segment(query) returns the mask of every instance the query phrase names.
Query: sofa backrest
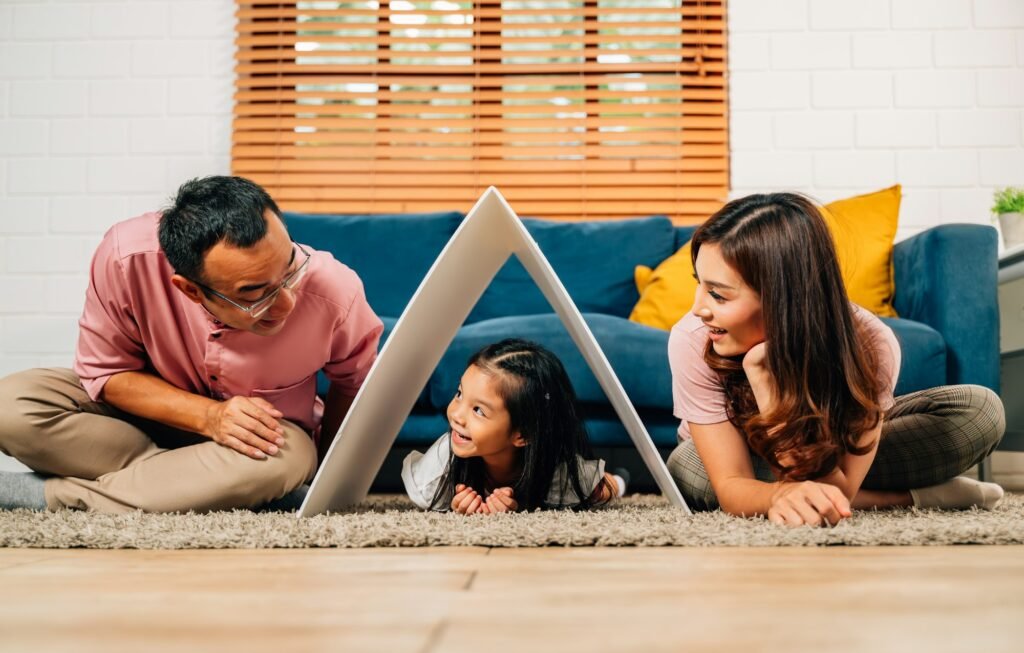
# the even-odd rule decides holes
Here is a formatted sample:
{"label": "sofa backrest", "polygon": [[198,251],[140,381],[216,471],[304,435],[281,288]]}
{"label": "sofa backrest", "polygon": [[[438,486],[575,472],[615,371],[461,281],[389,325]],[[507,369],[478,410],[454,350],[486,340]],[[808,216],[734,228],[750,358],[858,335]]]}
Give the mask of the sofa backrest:
{"label": "sofa backrest", "polygon": [[353,269],[362,279],[369,304],[380,316],[399,317],[431,266],[464,217],[461,212],[385,215],[308,215],[285,212],[284,219],[293,240],[332,253],[335,258]]}
{"label": "sofa backrest", "polygon": [[[639,298],[635,283],[634,268],[639,264],[655,266],[674,252],[675,235],[671,221],[664,215],[626,220],[588,221],[571,222],[524,218],[524,223],[580,310],[627,317]],[[467,323],[508,316],[553,313],[552,309],[519,261],[513,257],[499,272],[467,319]]]}
{"label": "sofa backrest", "polygon": [[[284,219],[293,240],[330,253],[357,272],[363,281],[370,306],[381,316],[398,317],[465,215],[458,212],[386,215],[317,215],[285,212]],[[566,222],[540,219],[522,220],[552,265],[580,310],[626,317],[638,299],[634,276],[635,265],[655,266],[676,251],[680,228],[674,229],[669,219],[663,216],[623,220]],[[499,272],[467,319],[467,323],[505,316],[551,313],[552,309],[518,260],[513,257]]]}
{"label": "sofa backrest", "polygon": [[674,251],[676,251],[690,241],[698,226],[681,226],[675,228],[675,246]]}

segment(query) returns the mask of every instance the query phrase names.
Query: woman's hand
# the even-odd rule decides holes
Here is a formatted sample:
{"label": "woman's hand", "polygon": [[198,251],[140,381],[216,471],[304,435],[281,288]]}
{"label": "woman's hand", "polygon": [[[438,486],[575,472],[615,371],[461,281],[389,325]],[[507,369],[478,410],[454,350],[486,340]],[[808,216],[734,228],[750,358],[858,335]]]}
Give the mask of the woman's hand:
{"label": "woman's hand", "polygon": [[852,515],[849,501],[840,489],[832,485],[810,481],[801,482],[783,482],[772,496],[767,518],[774,523],[789,526],[809,525],[814,526],[833,525]]}
{"label": "woman's hand", "polygon": [[502,487],[494,490],[486,499],[485,505],[489,510],[489,514],[493,514],[501,512],[514,512],[518,509],[518,505],[513,496],[513,491],[511,487]]}
{"label": "woman's hand", "polygon": [[742,363],[745,374],[748,380],[760,413],[769,414],[773,411],[776,401],[775,383],[768,371],[766,364],[767,349],[766,342],[761,342],[751,348],[744,356]]}
{"label": "woman's hand", "polygon": [[767,353],[766,342],[760,342],[752,347],[744,356],[742,363],[744,369],[748,376],[751,372],[762,371],[765,369],[766,357]]}

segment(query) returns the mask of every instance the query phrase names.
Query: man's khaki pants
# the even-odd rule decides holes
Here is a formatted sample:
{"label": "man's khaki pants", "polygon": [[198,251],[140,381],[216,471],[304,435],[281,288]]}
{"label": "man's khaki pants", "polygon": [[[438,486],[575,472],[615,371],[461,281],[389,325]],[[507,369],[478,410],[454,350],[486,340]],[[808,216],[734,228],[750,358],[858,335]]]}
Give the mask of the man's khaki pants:
{"label": "man's khaki pants", "polygon": [[117,513],[140,509],[153,512],[200,511],[253,507],[281,497],[308,481],[315,473],[317,458],[313,441],[300,427],[283,420],[285,443],[275,455],[259,461],[216,443],[206,437],[131,416],[108,404],[91,401],[75,373],[68,369],[50,368],[25,371],[0,379],[0,450],[49,478],[45,482],[47,509],[75,508]]}

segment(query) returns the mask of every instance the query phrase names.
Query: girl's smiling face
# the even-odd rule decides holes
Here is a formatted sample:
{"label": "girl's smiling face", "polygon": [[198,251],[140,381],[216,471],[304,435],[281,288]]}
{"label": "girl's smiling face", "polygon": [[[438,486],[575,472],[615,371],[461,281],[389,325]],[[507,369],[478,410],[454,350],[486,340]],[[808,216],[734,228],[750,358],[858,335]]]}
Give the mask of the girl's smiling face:
{"label": "girl's smiling face", "polygon": [[717,244],[705,243],[699,247],[695,268],[698,285],[692,312],[699,317],[709,329],[709,335],[716,353],[724,357],[734,357],[743,355],[756,345],[765,341],[765,335],[761,300],[759,294],[746,284],[740,274],[725,261]]}
{"label": "girl's smiling face", "polygon": [[461,458],[507,456],[517,448],[525,446],[526,442],[519,433],[511,431],[511,418],[499,390],[499,380],[475,365],[470,365],[463,374],[459,388],[448,406],[447,415],[451,431],[450,437],[453,454]]}

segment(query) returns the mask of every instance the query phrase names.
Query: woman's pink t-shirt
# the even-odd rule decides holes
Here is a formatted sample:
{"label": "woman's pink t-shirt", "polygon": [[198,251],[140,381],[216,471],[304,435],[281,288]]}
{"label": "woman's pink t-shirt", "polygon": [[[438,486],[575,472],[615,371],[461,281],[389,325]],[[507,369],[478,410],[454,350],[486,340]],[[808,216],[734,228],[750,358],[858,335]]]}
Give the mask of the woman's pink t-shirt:
{"label": "woman's pink t-shirt", "polygon": [[[681,441],[690,438],[689,423],[702,424],[713,424],[728,421],[726,396],[717,375],[704,361],[704,352],[708,337],[708,330],[699,317],[692,313],[687,313],[671,330],[668,347],[669,360],[672,374],[674,407],[673,415],[681,420],[678,435]],[[899,344],[892,330],[873,314],[858,306],[852,305],[855,319],[866,326],[872,340],[879,349],[880,373],[887,381],[883,394],[878,398],[883,410],[888,410],[894,404],[894,391],[899,374],[901,355]]]}

